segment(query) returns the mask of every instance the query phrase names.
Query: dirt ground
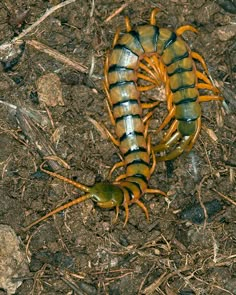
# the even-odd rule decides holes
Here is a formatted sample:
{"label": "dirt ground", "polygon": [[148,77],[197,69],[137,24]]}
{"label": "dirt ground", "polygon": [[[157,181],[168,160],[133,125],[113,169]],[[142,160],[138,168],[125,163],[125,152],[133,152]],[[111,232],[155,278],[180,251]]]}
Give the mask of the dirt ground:
{"label": "dirt ground", "polygon": [[[13,56],[1,54],[0,91],[0,167],[1,175],[0,206],[0,224],[10,225],[16,233],[29,260],[29,271],[27,275],[17,274],[23,282],[15,294],[21,295],[30,294],[118,294],[162,294],[171,295],[210,294],[219,295],[236,294],[236,213],[235,209],[236,195],[235,183],[236,151],[236,109],[235,82],[236,78],[235,17],[235,7],[232,1],[191,0],[129,1],[110,1],[106,0],[87,1],[77,0],[51,14],[20,39],[26,42],[20,45],[14,45],[17,49]],[[90,200],[59,213],[24,233],[23,228],[49,211],[81,195],[80,190],[42,173],[39,168],[44,156],[50,155],[52,151],[69,165],[71,169],[66,169],[64,161],[57,173],[89,185],[107,178],[110,168],[119,160],[118,151],[96,123],[103,123],[109,130],[113,131],[105,103],[105,94],[102,87],[104,59],[107,51],[111,46],[114,34],[119,25],[124,31],[124,16],[128,15],[134,25],[148,22],[153,7],[159,7],[162,11],[157,15],[158,26],[175,29],[182,25],[189,24],[200,30],[198,35],[188,32],[183,35],[190,47],[202,55],[207,62],[212,78],[221,90],[226,101],[227,107],[213,101],[202,104],[202,129],[199,137],[190,154],[185,153],[173,161],[158,164],[150,182],[150,187],[160,189],[168,193],[168,198],[155,195],[144,196],[142,200],[149,211],[150,223],[137,205],[130,206],[130,216],[127,226],[123,227],[125,215],[122,208],[117,223],[112,223],[116,211],[99,208]],[[45,14],[48,9],[59,4],[60,0],[26,0],[3,0],[0,5],[0,44],[5,44],[21,33]],[[156,109],[150,125],[150,132],[159,126],[167,113],[165,100]],[[49,106],[42,102],[40,92],[45,85],[47,92],[62,93],[59,103],[54,101]],[[59,60],[59,56],[44,51],[31,40],[36,40],[68,58],[73,64]],[[144,97],[158,99],[157,90],[143,93]],[[162,135],[153,135],[153,141],[157,143]],[[113,179],[123,172],[119,169],[113,174]],[[208,212],[208,220],[204,219],[204,208]],[[0,290],[0,294],[6,294],[5,290]],[[47,83],[54,79],[53,85]]]}

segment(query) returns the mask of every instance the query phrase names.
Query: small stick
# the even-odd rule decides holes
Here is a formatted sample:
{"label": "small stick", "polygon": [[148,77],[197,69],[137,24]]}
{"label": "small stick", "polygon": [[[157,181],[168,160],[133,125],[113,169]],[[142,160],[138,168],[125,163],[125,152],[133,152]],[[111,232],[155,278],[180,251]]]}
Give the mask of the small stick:
{"label": "small stick", "polygon": [[234,205],[235,206],[236,206],[236,202],[227,196],[223,194],[215,189],[211,189],[223,198]]}
{"label": "small stick", "polygon": [[108,17],[105,21],[106,22],[108,22],[117,15],[129,5],[131,3],[126,3],[124,4],[118,9]]}
{"label": "small stick", "polygon": [[35,48],[40,51],[45,53],[59,61],[81,72],[86,73],[87,73],[88,68],[84,66],[77,62],[77,61],[69,59],[69,58],[55,50],[38,41],[34,40],[27,40],[26,43],[27,44],[34,47]]}
{"label": "small stick", "polygon": [[6,49],[16,42],[21,39],[35,28],[49,16],[54,12],[59,9],[67,5],[76,1],[77,0],[67,0],[47,10],[45,14],[38,19],[38,20],[16,37],[12,39],[9,43],[5,43],[0,46],[0,49]]}

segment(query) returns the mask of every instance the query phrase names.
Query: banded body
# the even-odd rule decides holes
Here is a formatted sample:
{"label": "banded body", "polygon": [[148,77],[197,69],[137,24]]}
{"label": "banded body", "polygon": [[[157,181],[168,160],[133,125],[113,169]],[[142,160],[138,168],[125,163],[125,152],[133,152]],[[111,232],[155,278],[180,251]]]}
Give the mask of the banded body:
{"label": "banded body", "polygon": [[[209,78],[204,74],[197,70],[194,59],[199,61],[208,75],[207,67],[202,57],[195,52],[192,52],[180,35],[187,30],[197,32],[197,30],[189,25],[181,27],[174,32],[165,28],[159,28],[156,24],[155,16],[159,9],[154,9],[151,15],[150,25],[142,25],[137,27],[136,30],[132,30],[128,20],[126,18],[126,27],[128,32],[119,38],[115,36],[114,46],[111,54],[107,61],[105,68],[105,75],[106,79],[105,88],[108,95],[110,110],[114,117],[114,123],[117,119],[117,109],[119,109],[119,116],[137,116],[138,105],[140,105],[139,99],[140,91],[144,90],[148,90],[158,85],[160,79],[165,85],[169,113],[157,131],[161,130],[174,118],[173,122],[161,143],[153,147],[154,152],[159,152],[165,150],[174,145],[180,140],[179,145],[171,152],[163,157],[157,157],[157,161],[174,159],[185,150],[190,150],[196,139],[201,127],[201,111],[200,102],[212,100],[222,100],[223,98],[219,96],[219,90],[213,86]],[[125,118],[123,126],[115,123],[116,133],[119,139],[124,130]],[[144,87],[137,86],[137,81],[139,77],[151,83],[151,85]],[[199,95],[199,89],[207,89],[212,91],[215,95]],[[147,72],[146,76],[138,72],[140,67]],[[145,67],[141,60],[145,60],[149,67]],[[125,164],[129,163],[124,158]],[[120,150],[122,151],[122,140]]]}

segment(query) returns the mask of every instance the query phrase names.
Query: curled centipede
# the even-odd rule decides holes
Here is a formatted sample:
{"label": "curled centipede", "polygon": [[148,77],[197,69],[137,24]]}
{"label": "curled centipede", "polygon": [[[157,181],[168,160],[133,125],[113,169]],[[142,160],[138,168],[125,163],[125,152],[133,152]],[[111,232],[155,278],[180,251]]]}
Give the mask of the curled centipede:
{"label": "curled centipede", "polygon": [[[178,147],[166,156],[157,158],[159,160],[166,160],[177,156],[184,150],[192,146],[200,129],[200,109],[199,102],[210,100],[220,100],[217,89],[213,86],[208,78],[197,70],[193,58],[198,59],[207,73],[207,69],[204,61],[198,54],[191,51],[180,36],[185,30],[197,31],[192,26],[184,26],[173,32],[168,29],[157,27],[155,17],[159,9],[153,9],[149,24],[137,26],[136,30],[132,30],[129,19],[125,20],[127,33],[120,35],[118,30],[114,38],[112,51],[107,55],[104,70],[105,77],[104,86],[107,97],[107,106],[111,121],[115,128],[116,138],[112,135],[110,131],[106,129],[108,136],[119,149],[122,156],[122,161],[115,164],[111,170],[110,174],[118,167],[125,167],[125,173],[116,178],[112,183],[101,182],[89,187],[44,169],[41,164],[42,171],[73,185],[81,190],[86,194],[52,211],[29,225],[26,229],[56,213],[90,198],[96,202],[100,208],[116,208],[116,219],[119,212],[119,206],[124,205],[126,215],[124,225],[128,222],[129,214],[129,205],[135,203],[143,210],[147,218],[149,218],[147,207],[139,200],[144,194],[153,193],[166,194],[157,189],[149,189],[148,183],[156,165],[155,151],[165,150],[171,145],[183,137]],[[174,116],[175,120],[164,139],[163,143],[152,147],[148,130],[148,122],[154,111],[150,110],[145,116],[142,109],[153,109],[159,102],[142,103],[140,99],[140,93],[153,88],[160,84],[160,81],[165,82],[169,114],[158,130],[163,129]],[[208,96],[199,96],[198,89],[202,88],[211,90],[218,95]],[[142,79],[150,84],[142,86],[138,84],[138,79]],[[204,83],[198,83],[198,79],[202,79]],[[142,68],[143,74],[138,70]]]}

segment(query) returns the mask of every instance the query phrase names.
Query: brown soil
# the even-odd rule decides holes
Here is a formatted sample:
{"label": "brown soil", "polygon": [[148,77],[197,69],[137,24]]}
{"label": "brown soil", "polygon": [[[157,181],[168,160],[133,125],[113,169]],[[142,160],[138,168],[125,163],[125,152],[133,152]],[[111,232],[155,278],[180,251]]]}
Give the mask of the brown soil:
{"label": "brown soil", "polygon": [[[236,137],[235,92],[234,83],[236,78],[235,47],[232,24],[235,20],[233,1],[160,0],[157,5],[163,10],[157,16],[159,26],[175,28],[185,24],[190,24],[198,28],[199,32],[197,36],[190,32],[185,34],[186,42],[206,59],[212,77],[222,90],[229,110],[225,111],[219,103],[211,102],[202,104],[203,113],[201,133],[191,153],[182,155],[170,163],[159,163],[150,181],[150,186],[168,192],[169,200],[153,194],[142,198],[150,213],[150,223],[137,205],[130,206],[130,216],[127,226],[123,229],[124,213],[122,209],[117,224],[111,223],[115,216],[114,210],[104,210],[98,207],[90,200],[62,212],[24,233],[22,228],[56,207],[81,195],[80,191],[61,181],[45,176],[39,169],[44,151],[40,155],[36,140],[43,138],[52,147],[56,155],[70,165],[70,171],[62,167],[59,173],[90,186],[96,181],[105,180],[111,167],[119,160],[118,151],[110,141],[103,136],[91,119],[112,129],[105,103],[105,96],[102,85],[104,57],[111,46],[114,34],[119,25],[124,30],[124,16],[128,14],[133,24],[139,24],[149,20],[151,9],[155,7],[156,1],[110,1],[104,0],[90,1],[78,0],[58,10],[45,19],[32,31],[23,37],[23,41],[36,40],[76,61],[89,70],[94,58],[94,69],[91,77],[40,51],[30,44],[26,44],[22,56],[18,53],[13,57],[2,57],[2,70],[0,74],[0,99],[30,112],[43,111],[37,114],[46,118],[44,128],[38,127],[39,135],[31,139],[19,123],[19,111],[0,103],[0,160],[1,174],[0,223],[10,225],[25,245],[27,254],[31,258],[29,275],[22,278],[23,282],[15,294],[127,294],[183,294],[236,294],[236,230],[235,195]],[[61,2],[56,0],[42,1],[5,0],[0,3],[0,39],[2,44],[8,42],[39,19],[47,9]],[[38,102],[37,84],[40,77],[53,72],[59,77],[64,105],[48,106]],[[203,216],[199,219],[192,216],[202,214],[198,204],[217,200],[218,209],[208,212],[209,220],[205,223]],[[149,130],[157,128],[167,113],[166,105],[163,101],[155,111]],[[108,22],[107,18],[125,3],[126,7]],[[113,177],[121,174],[122,170],[117,169]],[[11,64],[7,69],[6,61]],[[187,215],[190,220],[183,220]]]}

